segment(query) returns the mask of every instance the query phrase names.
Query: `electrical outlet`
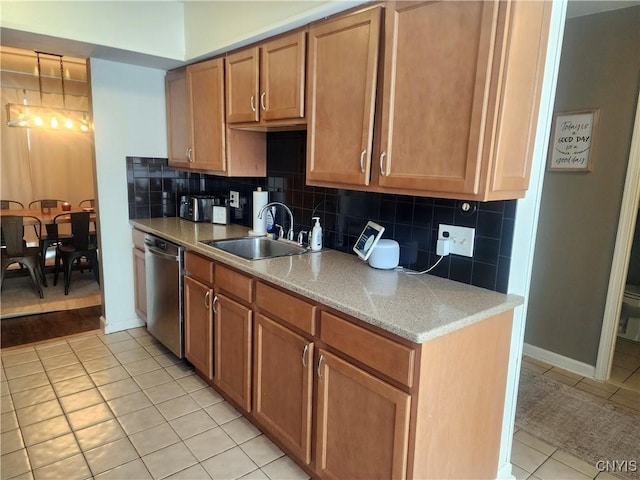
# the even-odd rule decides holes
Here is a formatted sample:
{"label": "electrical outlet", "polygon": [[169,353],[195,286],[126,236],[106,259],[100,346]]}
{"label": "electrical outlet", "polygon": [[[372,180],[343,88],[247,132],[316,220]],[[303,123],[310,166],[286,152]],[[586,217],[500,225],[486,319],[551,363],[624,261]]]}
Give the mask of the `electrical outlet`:
{"label": "electrical outlet", "polygon": [[475,229],[473,228],[455,226],[440,224],[439,227],[438,239],[449,238],[449,253],[470,257],[473,257],[475,234]]}
{"label": "electrical outlet", "polygon": [[229,206],[235,208],[239,208],[240,206],[240,201],[239,192],[235,191],[230,191],[230,201]]}

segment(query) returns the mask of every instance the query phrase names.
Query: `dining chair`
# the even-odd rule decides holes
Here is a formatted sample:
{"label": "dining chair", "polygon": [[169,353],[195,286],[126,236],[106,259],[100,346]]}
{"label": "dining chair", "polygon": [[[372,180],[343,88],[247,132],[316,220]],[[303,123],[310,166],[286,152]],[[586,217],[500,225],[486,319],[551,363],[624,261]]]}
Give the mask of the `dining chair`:
{"label": "dining chair", "polygon": [[1,229],[6,243],[5,248],[0,249],[0,290],[4,281],[5,272],[11,264],[16,263],[27,268],[31,279],[38,293],[40,298],[44,297],[42,289],[40,285],[40,280],[44,280],[44,276],[40,268],[40,263],[39,259],[40,251],[39,247],[27,247],[24,238],[24,220],[27,218],[34,221],[41,233],[41,222],[37,217],[27,216],[12,215],[1,217]]}
{"label": "dining chair", "polygon": [[24,206],[21,202],[12,200],[0,200],[0,209],[4,210],[13,209],[24,209]]}
{"label": "dining chair", "polygon": [[66,213],[62,213],[55,216],[52,223],[45,224],[45,233],[43,232],[40,236],[39,244],[40,252],[41,271],[42,271],[44,280],[43,285],[48,288],[48,285],[46,279],[46,259],[48,248],[55,247],[61,243],[70,243],[72,237],[72,233],[62,233],[59,228],[62,221],[70,216]]}
{"label": "dining chair", "polygon": [[51,199],[41,199],[30,202],[28,208],[40,208],[41,212],[47,214],[51,213],[51,209],[56,209],[64,203],[69,203],[65,200]]}
{"label": "dining chair", "polygon": [[86,208],[95,208],[95,199],[86,199],[79,202],[79,207]]}
{"label": "dining chair", "polygon": [[69,243],[59,243],[56,248],[56,253],[53,286],[57,285],[60,267],[62,263],[65,286],[65,295],[68,295],[71,279],[71,274],[73,263],[85,257],[92,271],[95,279],[99,284],[99,270],[97,253],[97,249],[95,245],[90,243],[89,236],[89,230],[90,216],[89,212],[70,213],[71,223],[72,238]]}
{"label": "dining chair", "polygon": [[[95,211],[95,199],[86,199],[79,202],[79,207],[86,209],[90,209]],[[97,222],[93,220],[93,230],[90,230],[90,242],[97,245]]]}

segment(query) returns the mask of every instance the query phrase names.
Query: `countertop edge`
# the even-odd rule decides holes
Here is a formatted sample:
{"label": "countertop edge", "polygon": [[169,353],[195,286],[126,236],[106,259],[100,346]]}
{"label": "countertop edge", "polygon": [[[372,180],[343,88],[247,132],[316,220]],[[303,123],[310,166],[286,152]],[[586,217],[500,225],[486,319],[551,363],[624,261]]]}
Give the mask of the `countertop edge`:
{"label": "countertop edge", "polygon": [[[279,258],[263,260],[245,260],[231,254],[221,251],[212,251],[212,247],[205,247],[195,242],[173,235],[169,231],[160,230],[132,218],[129,223],[132,227],[147,233],[158,235],[165,239],[184,246],[187,251],[191,251],[220,262],[260,279],[322,304],[412,342],[421,344],[473,324],[490,317],[513,309],[524,303],[523,297],[513,294],[502,294],[486,289],[487,295],[498,295],[504,297],[490,305],[434,328],[420,332],[412,331],[391,322],[383,321],[373,315],[369,315],[354,308],[345,302],[341,302],[322,295],[308,286],[291,282],[256,269],[256,262],[277,262],[285,259]],[[229,238],[246,235],[249,228],[239,225],[220,226],[222,232]],[[322,255],[330,252],[344,255],[348,254],[331,250],[305,253],[304,255]],[[447,279],[454,284],[460,283]],[[148,221],[153,219],[143,219]]]}

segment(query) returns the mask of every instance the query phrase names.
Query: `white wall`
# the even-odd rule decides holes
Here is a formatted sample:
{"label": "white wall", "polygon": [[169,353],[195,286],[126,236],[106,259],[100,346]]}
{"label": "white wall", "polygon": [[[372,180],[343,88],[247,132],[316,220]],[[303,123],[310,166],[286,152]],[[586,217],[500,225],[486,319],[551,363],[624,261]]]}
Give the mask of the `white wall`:
{"label": "white wall", "polygon": [[312,1],[221,1],[186,2],[184,14],[185,22],[185,43],[186,47],[185,58],[190,59],[224,51],[256,41],[291,29],[370,0],[314,0]]}
{"label": "white wall", "polygon": [[[107,47],[115,48],[164,57],[183,60],[185,51],[184,42],[184,19],[182,2],[157,2],[135,1],[120,2],[108,1],[2,1],[0,23],[2,27]],[[52,52],[67,54],[67,52]]]}
{"label": "white wall", "polygon": [[534,251],[548,145],[564,29],[567,4],[567,0],[555,0],[552,10],[543,84],[536,137],[529,188],[524,198],[518,201],[515,223],[508,292],[524,296],[524,305],[515,309],[514,314],[504,411],[499,461],[500,468],[498,478],[512,478],[510,461],[522,356],[527,306],[529,298]]}
{"label": "white wall", "polygon": [[95,144],[95,165],[100,223],[101,271],[105,311],[104,320],[106,333],[142,325],[134,310],[134,295],[131,230],[128,219],[128,201],[125,157],[130,156],[167,157],[164,88],[164,71],[90,58],[91,83]]}

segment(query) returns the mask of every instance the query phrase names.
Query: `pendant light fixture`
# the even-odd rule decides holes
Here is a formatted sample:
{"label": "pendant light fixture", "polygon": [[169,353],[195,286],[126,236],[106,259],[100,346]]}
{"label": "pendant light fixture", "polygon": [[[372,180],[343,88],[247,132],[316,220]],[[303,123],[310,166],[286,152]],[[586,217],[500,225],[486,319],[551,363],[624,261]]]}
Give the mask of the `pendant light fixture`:
{"label": "pendant light fixture", "polygon": [[[86,111],[66,109],[66,96],[64,78],[64,70],[63,55],[35,51],[36,55],[40,102],[40,106],[27,104],[26,90],[23,90],[23,98],[22,103],[10,103],[6,104],[7,116],[7,125],[11,127],[40,128],[74,131],[87,133],[90,129],[90,122]],[[62,109],[44,106],[43,99],[41,64],[41,55],[58,57],[59,61],[63,105]]]}

